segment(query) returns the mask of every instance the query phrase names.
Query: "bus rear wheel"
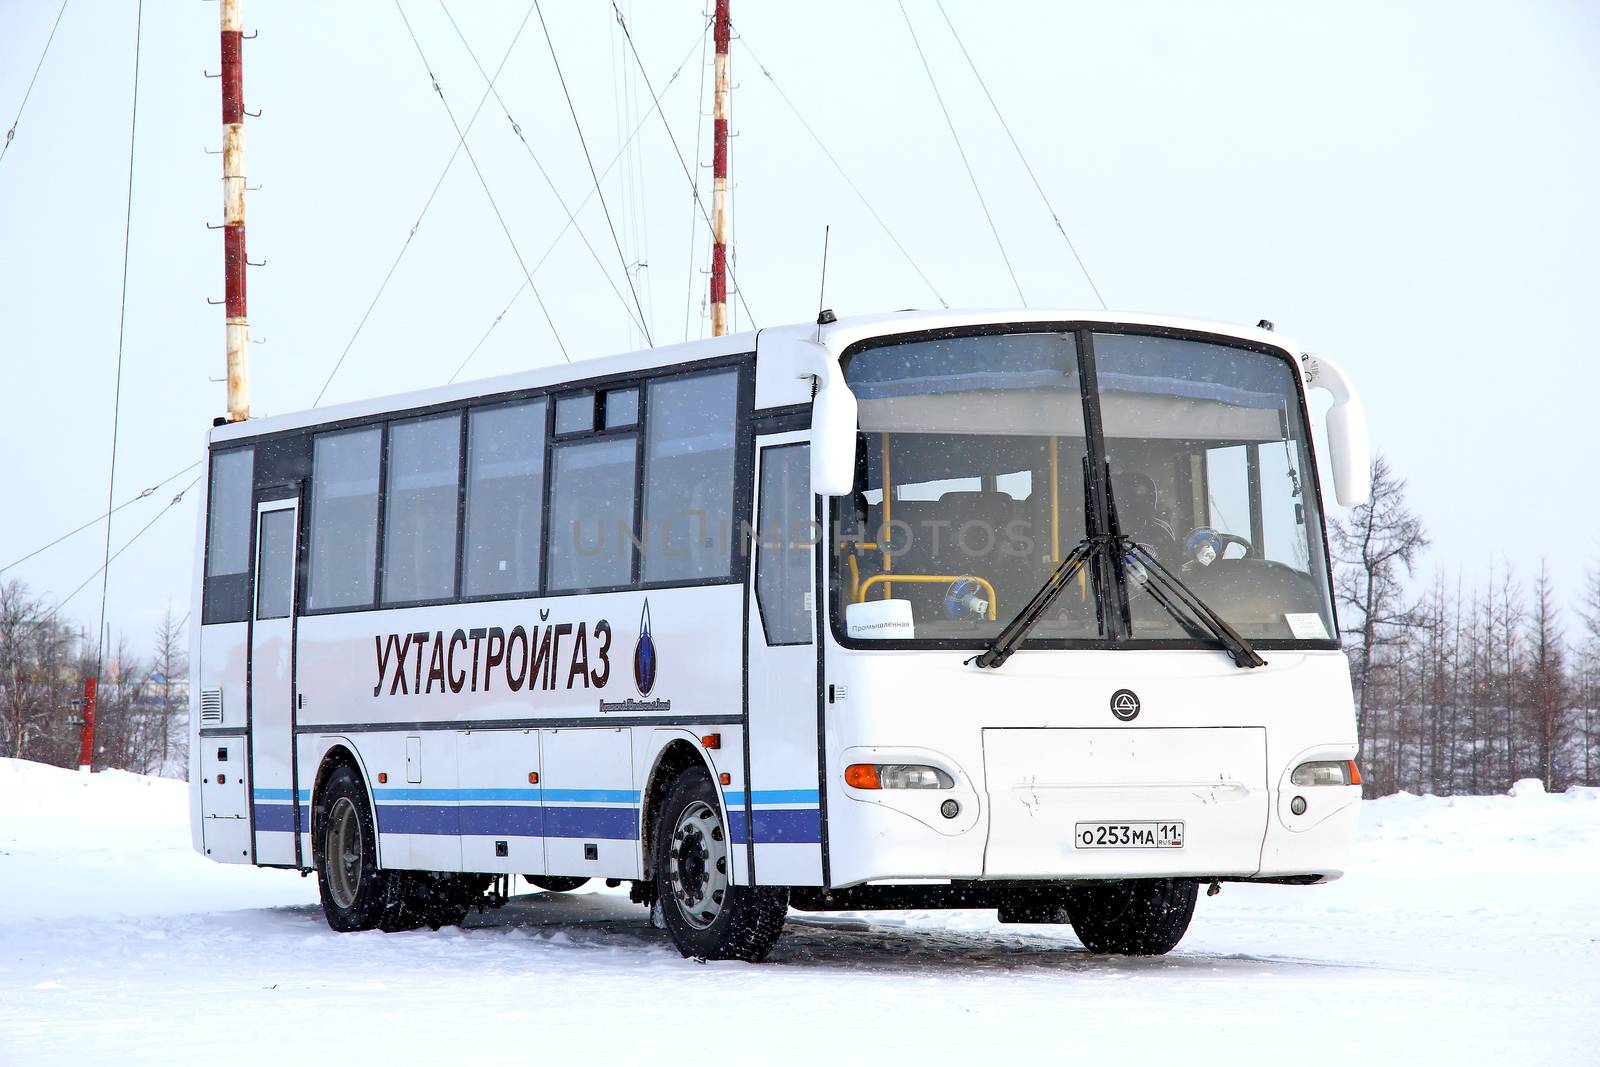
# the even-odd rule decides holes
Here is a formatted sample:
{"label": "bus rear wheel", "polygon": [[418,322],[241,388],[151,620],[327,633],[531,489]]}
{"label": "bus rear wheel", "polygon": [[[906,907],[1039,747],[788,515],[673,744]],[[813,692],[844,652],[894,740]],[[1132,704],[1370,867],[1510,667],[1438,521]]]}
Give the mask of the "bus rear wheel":
{"label": "bus rear wheel", "polygon": [[732,885],[730,841],[714,786],[703,767],[690,767],[679,773],[667,793],[656,820],[654,867],[657,899],[661,917],[676,947],[686,957],[711,960],[734,959],[755,962],[764,959],[780,936],[787,911],[786,889]]}
{"label": "bus rear wheel", "polygon": [[1074,886],[1066,897],[1066,914],[1076,934],[1090,952],[1135,955],[1162,955],[1172,950],[1182,939],[1192,919],[1198,894],[1198,882],[1187,879],[1132,879]]}
{"label": "bus rear wheel", "polygon": [[377,843],[374,817],[359,775],[347,765],[335,769],[320,792],[313,821],[314,858],[322,907],[330,928],[343,933],[379,928],[389,930],[406,928],[404,913],[409,888],[401,872],[386,871],[377,865]]}

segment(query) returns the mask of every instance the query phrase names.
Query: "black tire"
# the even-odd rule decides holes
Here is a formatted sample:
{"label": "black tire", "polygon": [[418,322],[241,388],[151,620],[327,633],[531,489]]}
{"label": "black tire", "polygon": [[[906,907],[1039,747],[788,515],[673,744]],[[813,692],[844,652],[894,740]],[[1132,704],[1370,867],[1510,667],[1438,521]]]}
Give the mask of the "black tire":
{"label": "black tire", "polygon": [[1066,899],[1066,911],[1076,935],[1091,952],[1136,955],[1162,955],[1172,950],[1182,939],[1192,919],[1198,894],[1198,882],[1186,879],[1132,879],[1072,887]]}
{"label": "black tire", "polygon": [[396,928],[413,928],[424,925],[436,931],[444,926],[458,926],[465,920],[475,902],[482,897],[493,876],[471,873],[391,872],[405,880],[404,898],[398,920],[403,925]]}
{"label": "black tire", "polygon": [[705,769],[693,766],[680,772],[669,788],[656,818],[653,862],[657,901],[668,933],[683,956],[708,960],[734,959],[757,963],[766,957],[782,932],[788,901],[787,888],[731,886],[731,855],[727,829],[723,822],[716,791]]}
{"label": "black tire", "polygon": [[572,892],[587,884],[590,879],[581,877],[542,876],[524,875],[525,881],[544,892],[563,893]]}
{"label": "black tire", "polygon": [[412,886],[405,872],[388,871],[377,866],[377,837],[373,813],[358,773],[347,765],[336,768],[320,792],[313,813],[313,855],[322,907],[329,926],[340,933],[374,929],[395,930],[409,928],[406,904]]}

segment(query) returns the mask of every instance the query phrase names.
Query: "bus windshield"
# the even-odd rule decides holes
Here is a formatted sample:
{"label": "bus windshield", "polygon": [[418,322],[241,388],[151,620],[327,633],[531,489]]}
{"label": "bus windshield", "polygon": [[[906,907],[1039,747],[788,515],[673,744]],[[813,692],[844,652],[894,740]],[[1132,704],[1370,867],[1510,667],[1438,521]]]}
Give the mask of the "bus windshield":
{"label": "bus windshield", "polygon": [[[1333,642],[1334,628],[1320,508],[1295,368],[1283,354],[1171,335],[1066,330],[980,334],[877,343],[849,355],[844,373],[860,405],[855,491],[841,502],[832,536],[836,621],[847,641],[886,640],[965,647],[990,641],[1083,538],[1107,530],[1112,510],[1121,529],[1188,585],[1244,637],[1265,647]],[[1124,640],[1213,647],[1216,639],[1161,606],[1136,580],[1102,588],[1087,566],[1031,630],[1024,647]]]}

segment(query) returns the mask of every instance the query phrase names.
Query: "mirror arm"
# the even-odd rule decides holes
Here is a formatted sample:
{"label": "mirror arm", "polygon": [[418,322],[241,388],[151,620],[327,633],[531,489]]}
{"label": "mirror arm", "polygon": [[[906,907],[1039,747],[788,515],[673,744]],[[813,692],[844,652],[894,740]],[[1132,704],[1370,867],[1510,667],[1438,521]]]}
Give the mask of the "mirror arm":
{"label": "mirror arm", "polygon": [[1307,355],[1303,359],[1308,386],[1328,392],[1335,401],[1325,417],[1337,500],[1342,506],[1353,507],[1366,503],[1370,497],[1371,459],[1365,407],[1348,374],[1337,364],[1322,357]]}

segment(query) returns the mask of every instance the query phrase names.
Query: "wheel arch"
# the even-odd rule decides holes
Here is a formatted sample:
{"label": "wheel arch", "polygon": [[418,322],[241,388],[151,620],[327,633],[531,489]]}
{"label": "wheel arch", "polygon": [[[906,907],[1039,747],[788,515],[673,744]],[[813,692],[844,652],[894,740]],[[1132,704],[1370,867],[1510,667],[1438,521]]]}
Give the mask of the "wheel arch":
{"label": "wheel arch", "polygon": [[309,807],[311,814],[311,838],[313,866],[320,851],[320,836],[318,832],[318,807],[321,793],[332,774],[341,766],[349,767],[356,775],[364,790],[374,821],[374,837],[377,846],[376,867],[382,868],[382,839],[377,826],[377,807],[371,781],[355,744],[347,738],[338,736],[321,738],[324,749],[319,759],[309,799]]}
{"label": "wheel arch", "polygon": [[725,825],[728,817],[714,768],[698,744],[687,735],[674,734],[669,737],[655,755],[640,796],[640,821],[641,875],[647,881],[653,877],[654,847],[660,809],[674,780],[683,770],[697,766],[704,770],[713,785]]}

